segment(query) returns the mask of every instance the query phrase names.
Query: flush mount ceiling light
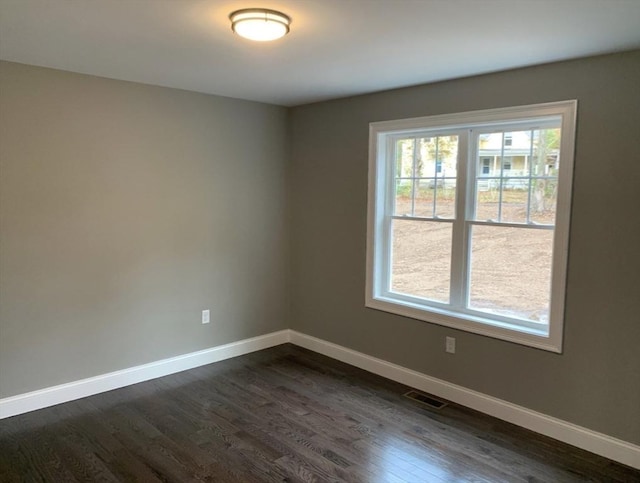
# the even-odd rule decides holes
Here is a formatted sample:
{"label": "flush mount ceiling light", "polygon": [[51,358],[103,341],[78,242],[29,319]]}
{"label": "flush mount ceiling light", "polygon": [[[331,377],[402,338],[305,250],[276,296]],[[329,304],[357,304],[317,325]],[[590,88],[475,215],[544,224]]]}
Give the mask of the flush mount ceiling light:
{"label": "flush mount ceiling light", "polygon": [[228,16],[232,23],[232,30],[237,34],[248,39],[256,41],[271,41],[282,37],[288,33],[291,20],[288,16],[280,12],[267,9],[252,8],[234,11]]}

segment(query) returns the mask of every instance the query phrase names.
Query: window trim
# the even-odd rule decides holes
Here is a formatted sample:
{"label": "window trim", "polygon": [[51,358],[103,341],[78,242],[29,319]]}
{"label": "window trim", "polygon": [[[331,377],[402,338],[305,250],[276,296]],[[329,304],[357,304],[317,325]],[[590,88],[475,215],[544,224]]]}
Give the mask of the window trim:
{"label": "window trim", "polygon": [[[568,257],[571,199],[574,164],[577,100],[570,100],[540,104],[493,109],[370,123],[369,131],[369,162],[366,281],[365,306],[371,308],[428,322],[558,353],[562,352],[567,267]],[[548,330],[523,329],[493,318],[441,309],[434,305],[427,307],[419,303],[419,299],[394,293],[391,299],[381,286],[382,280],[388,280],[387,274],[379,275],[388,268],[382,248],[384,238],[390,238],[384,213],[391,213],[391,208],[383,204],[392,202],[386,194],[388,177],[392,175],[392,163],[387,163],[389,144],[387,140],[390,136],[409,135],[431,129],[430,136],[440,133],[453,134],[455,130],[464,131],[480,126],[484,128],[506,124],[530,124],[533,118],[542,121],[560,116],[562,135],[560,149],[562,156],[558,178],[559,187],[557,200],[551,276],[552,286]],[[468,183],[474,181],[466,169],[458,169],[458,183],[470,190]],[[473,146],[468,145],[466,136],[462,136],[458,147],[459,153],[471,153]]]}

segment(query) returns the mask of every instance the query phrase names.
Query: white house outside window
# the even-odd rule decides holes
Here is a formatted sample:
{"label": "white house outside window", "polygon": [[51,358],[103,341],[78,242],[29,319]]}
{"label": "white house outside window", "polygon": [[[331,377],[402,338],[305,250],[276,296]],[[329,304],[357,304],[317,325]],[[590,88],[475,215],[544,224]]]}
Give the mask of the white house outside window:
{"label": "white house outside window", "polygon": [[376,123],[371,123],[367,283],[366,306],[557,352],[561,351],[575,128],[576,101],[563,102]]}

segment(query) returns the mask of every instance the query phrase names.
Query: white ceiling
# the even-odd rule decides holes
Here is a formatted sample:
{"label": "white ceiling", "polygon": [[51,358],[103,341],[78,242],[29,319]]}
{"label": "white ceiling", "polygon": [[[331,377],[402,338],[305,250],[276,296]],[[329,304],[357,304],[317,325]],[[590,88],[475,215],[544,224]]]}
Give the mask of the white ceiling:
{"label": "white ceiling", "polygon": [[[291,106],[316,101],[590,55],[640,48],[640,0],[170,0],[0,0],[0,59],[107,77]],[[293,18],[291,34],[273,43],[253,43],[232,34],[227,16],[232,10],[250,7],[267,7],[285,12]]]}

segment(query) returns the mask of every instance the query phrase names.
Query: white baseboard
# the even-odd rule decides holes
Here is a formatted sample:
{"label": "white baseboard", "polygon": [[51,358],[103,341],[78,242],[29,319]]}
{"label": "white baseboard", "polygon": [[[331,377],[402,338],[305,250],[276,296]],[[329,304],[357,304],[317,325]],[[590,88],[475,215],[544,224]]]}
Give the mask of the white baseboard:
{"label": "white baseboard", "polygon": [[289,342],[395,381],[454,402],[558,440],[635,468],[640,469],[640,446],[635,445],[532,410],[447,382],[323,340],[291,330]]}
{"label": "white baseboard", "polygon": [[6,398],[0,399],[0,419],[74,400],[145,381],[201,366],[289,342],[289,330],[280,331],[227,344],[170,358],[101,375]]}
{"label": "white baseboard", "polygon": [[142,365],[7,398],[0,399],[0,419],[51,406],[190,369],[289,342],[417,389],[421,390],[594,453],[635,468],[640,469],[640,446],[635,445],[529,409],[406,368],[290,329],[272,333]]}

